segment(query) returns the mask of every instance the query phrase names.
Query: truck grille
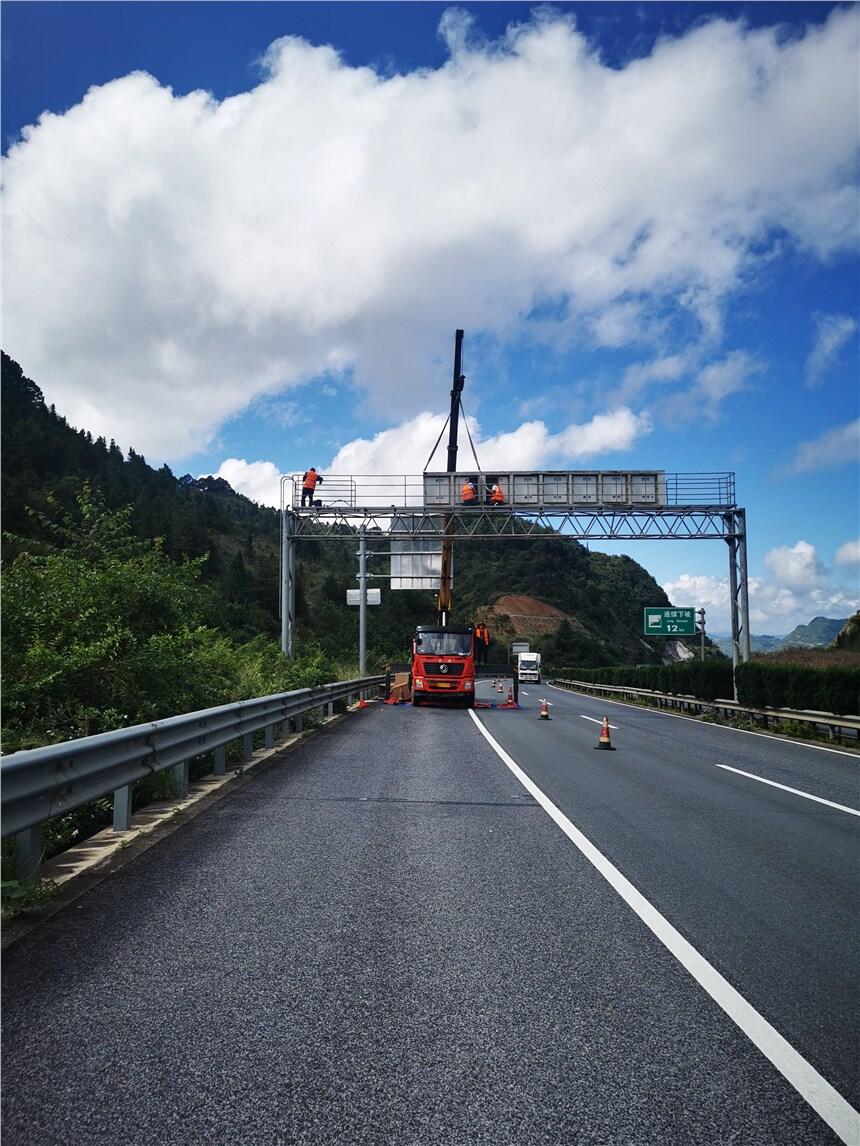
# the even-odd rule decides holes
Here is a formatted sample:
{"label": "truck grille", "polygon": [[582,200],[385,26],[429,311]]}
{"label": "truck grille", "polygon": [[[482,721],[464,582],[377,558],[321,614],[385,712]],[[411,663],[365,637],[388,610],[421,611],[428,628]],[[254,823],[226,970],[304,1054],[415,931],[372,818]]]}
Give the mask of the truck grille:
{"label": "truck grille", "polygon": [[448,664],[430,663],[426,663],[424,667],[425,675],[431,676],[438,675],[450,677],[450,678],[462,676],[464,665],[454,663]]}

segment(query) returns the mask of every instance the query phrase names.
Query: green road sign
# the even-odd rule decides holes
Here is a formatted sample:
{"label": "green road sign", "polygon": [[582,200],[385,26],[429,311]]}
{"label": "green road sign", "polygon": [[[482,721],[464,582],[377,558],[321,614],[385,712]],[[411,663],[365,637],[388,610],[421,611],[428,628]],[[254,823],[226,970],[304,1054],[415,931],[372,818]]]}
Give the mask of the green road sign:
{"label": "green road sign", "polygon": [[676,636],[686,636],[695,635],[696,629],[695,608],[657,607],[645,607],[644,612],[644,630],[645,635]]}

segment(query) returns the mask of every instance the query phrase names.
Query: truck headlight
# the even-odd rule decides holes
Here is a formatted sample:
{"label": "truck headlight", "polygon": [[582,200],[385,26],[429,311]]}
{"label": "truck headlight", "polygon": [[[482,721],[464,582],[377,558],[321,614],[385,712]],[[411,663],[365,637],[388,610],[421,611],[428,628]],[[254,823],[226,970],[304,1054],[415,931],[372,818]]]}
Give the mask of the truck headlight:
{"label": "truck headlight", "polygon": [[464,690],[472,690],[473,686],[473,681],[470,679],[466,679],[463,683]]}
{"label": "truck headlight", "polygon": [[423,689],[424,683],[423,678],[417,677],[414,680],[414,687],[418,689]]}

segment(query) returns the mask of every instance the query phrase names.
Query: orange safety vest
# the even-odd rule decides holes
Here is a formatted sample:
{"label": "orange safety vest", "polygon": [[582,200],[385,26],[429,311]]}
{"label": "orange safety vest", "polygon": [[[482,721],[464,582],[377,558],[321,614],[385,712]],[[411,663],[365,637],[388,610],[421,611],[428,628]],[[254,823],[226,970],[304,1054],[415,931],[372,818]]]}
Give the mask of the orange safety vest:
{"label": "orange safety vest", "polygon": [[488,646],[490,642],[490,636],[488,628],[484,624],[482,627],[482,639],[485,645]]}
{"label": "orange safety vest", "polygon": [[504,495],[500,486],[496,486],[491,493],[491,503],[499,504],[504,503]]}
{"label": "orange safety vest", "polygon": [[463,484],[461,491],[461,497],[463,501],[476,499],[476,492],[474,487],[471,483],[467,482]]}
{"label": "orange safety vest", "polygon": [[308,471],[304,476],[304,483],[303,488],[306,489],[314,490],[318,480],[318,474],[314,471]]}

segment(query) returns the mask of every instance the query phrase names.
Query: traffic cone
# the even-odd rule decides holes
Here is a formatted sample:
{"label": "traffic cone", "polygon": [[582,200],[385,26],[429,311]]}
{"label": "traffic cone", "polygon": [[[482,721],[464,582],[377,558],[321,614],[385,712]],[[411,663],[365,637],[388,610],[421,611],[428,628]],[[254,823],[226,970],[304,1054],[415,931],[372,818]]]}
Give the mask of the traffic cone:
{"label": "traffic cone", "polygon": [[541,699],[540,704],[539,719],[544,719],[548,720],[551,719],[548,709],[548,703],[546,699]]}
{"label": "traffic cone", "polygon": [[510,704],[514,703],[512,687],[509,688],[507,699],[505,703]]}
{"label": "traffic cone", "polygon": [[367,701],[363,698],[360,698],[358,704],[358,709],[367,709],[368,705]]}
{"label": "traffic cone", "polygon": [[604,717],[602,726],[600,732],[598,745],[595,746],[596,749],[609,750],[615,750],[611,743],[609,722],[608,717]]}

